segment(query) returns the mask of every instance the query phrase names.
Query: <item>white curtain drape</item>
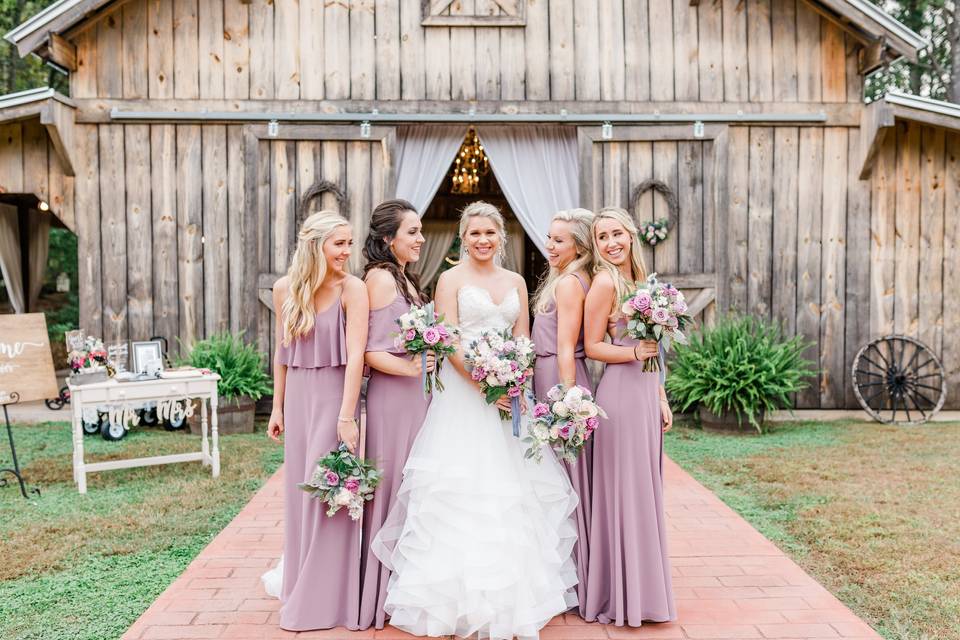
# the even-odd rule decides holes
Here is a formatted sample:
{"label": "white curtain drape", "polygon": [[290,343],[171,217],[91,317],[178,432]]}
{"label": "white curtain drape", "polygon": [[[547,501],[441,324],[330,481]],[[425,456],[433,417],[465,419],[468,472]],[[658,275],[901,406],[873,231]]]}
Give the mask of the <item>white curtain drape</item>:
{"label": "white curtain drape", "polygon": [[505,251],[504,268],[514,271],[522,275],[524,274],[524,228],[519,224],[511,221],[507,226],[508,239]]}
{"label": "white curtain drape", "polygon": [[18,211],[17,207],[0,203],[0,267],[8,296],[15,313],[26,313],[26,306],[23,288]]}
{"label": "white curtain drape", "polygon": [[488,156],[495,176],[513,211],[541,253],[545,253],[545,239],[551,219],[557,211],[579,207],[579,163],[576,130],[572,127],[540,125],[516,127],[482,126],[477,128],[478,134]]}
{"label": "white curtain drape", "polygon": [[412,265],[412,270],[420,276],[421,285],[427,286],[434,278],[440,269],[447,254],[457,235],[458,225],[455,221],[443,222],[436,222],[428,221],[423,225],[424,244],[421,249],[420,259]]}
{"label": "white curtain drape", "polygon": [[29,214],[29,242],[28,246],[29,290],[29,300],[28,309],[36,309],[46,270],[49,253],[49,239],[52,213],[43,211],[31,210]]}
{"label": "white curtain drape", "polygon": [[467,127],[463,125],[410,125],[398,127],[397,136],[397,153],[396,157],[397,177],[396,197],[410,201],[422,216],[436,193],[457,153],[466,135]]}

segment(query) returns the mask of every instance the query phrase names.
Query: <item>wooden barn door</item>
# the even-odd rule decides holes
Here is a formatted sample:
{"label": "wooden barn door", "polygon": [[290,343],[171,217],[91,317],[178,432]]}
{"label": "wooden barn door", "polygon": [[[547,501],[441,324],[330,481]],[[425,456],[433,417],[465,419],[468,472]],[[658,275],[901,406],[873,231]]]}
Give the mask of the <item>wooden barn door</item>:
{"label": "wooden barn door", "polygon": [[645,246],[643,257],[648,270],[683,290],[697,322],[711,324],[715,318],[718,287],[716,160],[725,137],[725,126],[707,126],[702,137],[694,137],[693,124],[686,126],[614,126],[613,135],[603,138],[601,127],[581,127],[578,132],[581,165],[580,198],[584,207],[595,211],[606,206],[618,206],[629,211],[637,223],[669,218],[671,225],[667,238],[653,247]]}
{"label": "wooden barn door", "polygon": [[358,273],[362,264],[361,247],[367,232],[370,214],[375,204],[392,195],[395,183],[392,163],[395,135],[394,127],[372,127],[369,136],[362,136],[360,126],[306,125],[280,125],[276,136],[269,136],[266,124],[246,126],[247,218],[254,226],[252,236],[255,240],[249,255],[257,264],[257,295],[261,303],[258,312],[258,342],[263,351],[272,353],[273,342],[272,293],[273,283],[286,272],[296,244],[297,233],[302,222],[310,213],[323,209],[338,211],[352,222],[355,246],[349,265],[352,272]]}

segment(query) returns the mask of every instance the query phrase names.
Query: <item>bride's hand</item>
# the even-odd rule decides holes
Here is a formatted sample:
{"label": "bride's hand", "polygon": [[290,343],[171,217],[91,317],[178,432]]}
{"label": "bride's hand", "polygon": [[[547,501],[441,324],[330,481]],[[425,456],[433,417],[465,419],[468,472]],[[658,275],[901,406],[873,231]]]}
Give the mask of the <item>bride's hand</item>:
{"label": "bride's hand", "polygon": [[501,396],[495,403],[496,406],[507,413],[511,413],[511,398],[507,396]]}

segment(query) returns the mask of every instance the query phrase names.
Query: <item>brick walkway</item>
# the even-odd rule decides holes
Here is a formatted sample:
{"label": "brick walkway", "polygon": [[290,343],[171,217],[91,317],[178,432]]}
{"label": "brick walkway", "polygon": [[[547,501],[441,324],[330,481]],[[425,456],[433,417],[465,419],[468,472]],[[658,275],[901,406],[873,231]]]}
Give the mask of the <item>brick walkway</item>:
{"label": "brick walkway", "polygon": [[[582,640],[613,638],[728,639],[774,638],[799,640],[829,638],[852,640],[880,639],[874,631],[728,507],[671,461],[666,462],[666,489],[670,547],[679,619],[676,623],[647,625],[636,629],[587,624],[570,614],[556,618],[540,633],[543,640]],[[281,469],[123,636],[125,640],[153,640],[197,638],[237,639],[316,638],[351,640],[413,638],[397,630],[350,632],[342,629],[293,633],[278,628],[278,601],[265,596],[259,577],[281,553],[282,525]]]}

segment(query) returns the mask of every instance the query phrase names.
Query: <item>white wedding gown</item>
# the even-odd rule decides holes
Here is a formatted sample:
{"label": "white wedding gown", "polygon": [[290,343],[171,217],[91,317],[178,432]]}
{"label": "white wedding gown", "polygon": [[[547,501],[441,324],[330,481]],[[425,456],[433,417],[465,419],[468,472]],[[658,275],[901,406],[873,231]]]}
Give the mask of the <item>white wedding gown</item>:
{"label": "white wedding gown", "polygon": [[[497,407],[487,404],[477,389],[448,363],[441,375],[446,390],[436,392],[406,464],[396,503],[372,545],[375,555],[392,570],[385,607],[392,625],[418,636],[455,636],[497,640],[534,639],[548,621],[576,604],[576,572],[571,553],[577,534],[571,517],[578,500],[561,465],[552,454],[546,454],[541,464],[523,458],[526,445],[512,435],[511,422],[501,420]],[[485,330],[511,329],[520,313],[519,295],[514,288],[498,306],[485,289],[468,285],[457,292],[462,343],[468,344]],[[523,420],[521,438],[527,430]]]}

